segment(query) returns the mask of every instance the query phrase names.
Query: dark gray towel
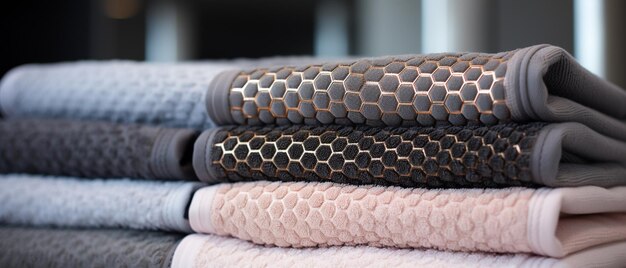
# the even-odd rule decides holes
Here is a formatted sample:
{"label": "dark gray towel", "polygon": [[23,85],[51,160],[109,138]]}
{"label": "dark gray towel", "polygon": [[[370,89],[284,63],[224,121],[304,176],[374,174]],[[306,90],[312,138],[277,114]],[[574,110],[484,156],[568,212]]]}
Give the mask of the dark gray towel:
{"label": "dark gray towel", "polygon": [[105,123],[101,122],[89,122],[53,120],[9,120],[0,122],[0,173],[33,173],[40,174],[106,178],[125,177],[155,179],[176,179],[193,180],[197,179],[191,165],[191,150],[198,133],[194,130]]}
{"label": "dark gray towel", "polygon": [[364,124],[375,126],[423,125],[428,126],[444,123],[455,125],[482,124],[490,125],[512,121],[521,122],[543,121],[550,122],[578,122],[610,137],[626,140],[626,91],[619,87],[594,75],[579,65],[574,58],[561,48],[545,45],[539,45],[513,51],[495,54],[463,53],[449,53],[400,56],[295,66],[288,66],[224,72],[214,79],[207,97],[207,110],[217,124],[311,124]]}
{"label": "dark gray towel", "polygon": [[626,143],[602,135],[579,123],[539,123],[521,124],[510,123],[492,126],[457,126],[393,128],[333,126],[235,127],[205,131],[195,143],[193,164],[199,179],[213,183],[258,180],[283,181],[331,181],[341,183],[391,185],[411,187],[486,187],[531,186],[535,185],[564,186],[594,185],[607,187],[626,184]]}
{"label": "dark gray towel", "polygon": [[92,230],[12,227],[5,226],[0,228],[0,267],[149,267],[162,268],[169,267],[177,244],[184,235],[169,233],[142,231],[97,229]]}

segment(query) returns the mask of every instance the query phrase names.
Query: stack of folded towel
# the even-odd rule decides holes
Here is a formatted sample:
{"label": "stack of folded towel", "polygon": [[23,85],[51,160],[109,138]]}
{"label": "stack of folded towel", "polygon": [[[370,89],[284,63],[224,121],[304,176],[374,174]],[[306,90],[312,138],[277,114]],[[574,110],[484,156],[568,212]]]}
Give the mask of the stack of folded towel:
{"label": "stack of folded towel", "polygon": [[314,59],[287,59],[186,64],[154,64],[127,62],[85,62],[21,66],[6,74],[0,86],[0,183],[0,267],[148,266],[153,267],[363,267],[505,267],[617,267],[626,261],[626,91],[589,73],[562,49],[545,44],[497,54],[457,53],[403,56],[321,63]]}

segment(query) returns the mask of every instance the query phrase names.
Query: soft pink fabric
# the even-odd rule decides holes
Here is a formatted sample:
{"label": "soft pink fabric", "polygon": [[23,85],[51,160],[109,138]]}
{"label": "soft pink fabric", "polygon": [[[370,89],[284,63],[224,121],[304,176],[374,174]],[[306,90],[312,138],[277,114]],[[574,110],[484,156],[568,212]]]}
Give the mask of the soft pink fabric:
{"label": "soft pink fabric", "polygon": [[626,214],[622,213],[620,214],[599,214],[583,216],[571,216],[561,219],[556,230],[556,236],[562,245],[563,256],[586,248],[592,245],[602,244],[608,242],[623,240],[626,236]]}
{"label": "soft pink fabric", "polygon": [[[194,234],[186,237],[179,245],[173,258],[172,268],[233,267],[330,267],[334,268],[341,267],[435,267],[525,267],[524,264],[533,263],[554,264],[555,260],[522,254],[518,255],[504,254],[468,253],[451,252],[432,250],[417,250],[378,248],[362,246],[356,247],[343,246],[339,247],[295,249],[259,246],[242,240],[211,235],[204,235]],[[551,266],[538,266],[534,268]]]}
{"label": "soft pink fabric", "polygon": [[626,240],[626,187],[603,188],[594,186],[584,186],[568,188],[546,188],[536,189],[529,203],[529,211],[527,227],[528,240],[533,253],[555,257],[563,257],[577,251],[597,245]]}
{"label": "soft pink fabric", "polygon": [[251,182],[252,183],[225,184],[205,188],[196,193],[190,214],[190,221],[195,231],[229,235],[256,243],[289,247],[304,247],[348,245],[390,246],[404,248],[432,248],[461,251],[511,252],[531,252],[526,233],[529,200],[535,190],[520,188],[498,189],[453,189],[443,190],[409,189],[395,187],[351,186],[327,183],[285,183]]}
{"label": "soft pink fabric", "polygon": [[210,235],[193,234],[186,237],[179,244],[174,254],[171,268],[236,267],[283,267],[287,268],[304,267],[326,267],[330,268],[349,267],[378,267],[383,268],[418,267],[423,268],[468,267],[553,268],[602,267],[622,267],[626,260],[626,242],[610,244],[581,251],[561,259],[537,256],[526,254],[504,254],[470,253],[416,249],[402,249],[378,248],[363,246],[352,247],[348,246],[320,248],[306,248],[300,249],[273,247],[265,247],[237,239]]}

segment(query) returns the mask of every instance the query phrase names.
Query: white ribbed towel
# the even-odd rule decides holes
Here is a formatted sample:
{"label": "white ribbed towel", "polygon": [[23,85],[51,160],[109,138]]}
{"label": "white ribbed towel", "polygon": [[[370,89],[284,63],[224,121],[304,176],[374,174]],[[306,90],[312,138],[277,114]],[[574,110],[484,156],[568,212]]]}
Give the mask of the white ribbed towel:
{"label": "white ribbed towel", "polygon": [[364,246],[353,247],[349,246],[321,248],[294,249],[274,247],[264,247],[236,239],[209,235],[192,234],[183,239],[175,251],[171,268],[204,267],[324,267],[332,268],[347,267],[379,267],[383,268],[418,267],[428,268],[445,267],[482,267],[553,268],[596,267],[621,267],[626,261],[626,243],[616,243],[585,250],[561,259],[542,257],[523,254],[498,254],[450,252],[433,250],[376,248]]}

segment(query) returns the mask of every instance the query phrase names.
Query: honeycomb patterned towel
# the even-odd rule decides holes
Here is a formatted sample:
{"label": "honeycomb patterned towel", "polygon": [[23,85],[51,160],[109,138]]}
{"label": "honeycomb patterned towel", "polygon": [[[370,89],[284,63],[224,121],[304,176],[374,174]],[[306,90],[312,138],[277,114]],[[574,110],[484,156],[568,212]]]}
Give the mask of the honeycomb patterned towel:
{"label": "honeycomb patterned towel", "polygon": [[592,185],[607,187],[626,184],[626,143],[604,136],[579,123],[538,123],[520,124],[509,123],[499,125],[478,127],[474,126],[411,127],[407,128],[397,127],[378,128],[374,127],[325,126],[243,127],[221,128],[205,131],[196,141],[193,160],[194,169],[201,180],[212,183],[259,180],[300,181],[328,181],[353,184],[372,184],[411,187],[497,187],[546,185],[554,187]]}
{"label": "honeycomb patterned towel", "polygon": [[118,180],[82,180],[70,178],[27,175],[0,175],[0,224],[67,227],[109,227],[187,232],[191,232],[187,216],[187,209],[192,193],[201,185],[197,183],[183,182],[165,182]]}
{"label": "honeycomb patterned towel", "polygon": [[[387,57],[371,59],[338,61],[322,64],[318,60],[284,61],[264,61],[252,64],[230,63],[163,64],[123,62],[88,62],[21,66],[4,76],[0,85],[0,108],[7,117],[58,117],[158,124],[174,127],[204,128],[215,125],[276,123],[281,124],[366,124],[374,126],[424,125],[429,126],[444,123],[456,125],[489,124],[511,121],[579,122],[610,137],[626,140],[626,91],[594,75],[582,67],[563,49],[547,45],[538,45],[513,51],[494,54],[466,53],[449,53]],[[250,68],[265,65],[278,67]]]}
{"label": "honeycomb patterned towel", "polygon": [[421,248],[471,252],[532,253],[553,257],[561,257],[597,245],[626,239],[626,186],[608,189],[592,186],[573,188],[563,188],[450,189],[431,190],[418,188],[409,189],[394,187],[356,186],[328,183],[290,183],[254,182],[250,183],[224,184],[202,188],[195,193],[189,211],[189,218],[192,229],[196,232],[231,236],[259,244],[301,248],[306,247],[354,245],[366,245],[378,247]]}
{"label": "honeycomb patterned towel", "polygon": [[223,124],[295,123],[314,124],[358,124],[399,126],[420,124],[428,126],[443,123],[462,125],[479,123],[494,124],[498,122],[514,121],[579,122],[610,137],[626,140],[626,91],[594,75],[582,67],[563,49],[547,45],[538,45],[513,51],[495,54],[463,53],[447,53],[418,56],[413,55],[335,62],[319,65],[288,66],[225,72],[220,74],[212,85],[212,94],[207,95],[208,111],[214,121]]}
{"label": "honeycomb patterned towel", "polygon": [[173,129],[135,125],[123,125],[100,122],[86,122],[55,120],[33,120],[14,120],[0,121],[0,173],[23,173],[72,176],[79,177],[132,178],[197,180],[191,164],[193,144],[198,134],[196,131],[187,129]]}
{"label": "honeycomb patterned towel", "polygon": [[626,243],[618,243],[596,247],[576,253],[561,259],[542,257],[523,254],[496,254],[449,252],[433,250],[417,250],[376,248],[364,246],[348,247],[350,246],[319,248],[293,249],[259,246],[237,239],[207,235],[192,234],[184,238],[177,248],[172,261],[172,268],[203,267],[323,267],[331,268],[356,267],[377,267],[381,268],[394,267],[417,267],[432,268],[455,267],[489,267],[534,268],[618,267],[626,262]]}
{"label": "honeycomb patterned towel", "polygon": [[167,233],[127,230],[101,229],[58,229],[44,228],[38,229],[19,227],[6,227],[0,227],[0,267],[7,267],[147,267],[162,268],[169,267],[177,244],[183,236],[182,234]]}

